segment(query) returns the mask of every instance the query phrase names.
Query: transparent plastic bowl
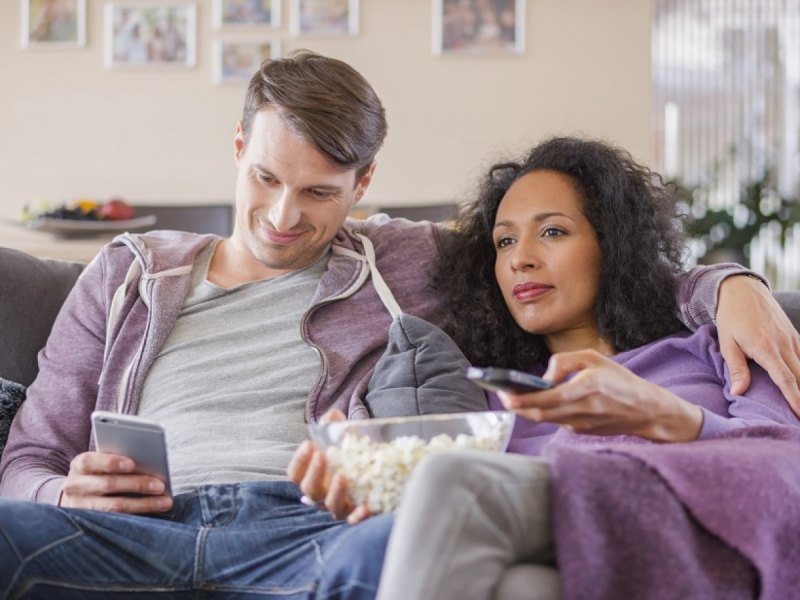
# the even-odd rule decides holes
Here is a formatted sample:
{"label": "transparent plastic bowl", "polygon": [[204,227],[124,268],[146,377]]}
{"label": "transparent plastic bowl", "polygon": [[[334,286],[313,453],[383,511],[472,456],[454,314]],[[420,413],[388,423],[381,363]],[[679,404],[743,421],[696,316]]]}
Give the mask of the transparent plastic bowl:
{"label": "transparent plastic bowl", "polygon": [[317,447],[326,451],[330,468],[335,473],[341,473],[347,478],[350,495],[357,504],[366,504],[373,514],[393,511],[399,505],[406,482],[417,465],[428,455],[442,451],[506,451],[513,427],[515,414],[502,411],[475,412],[309,424],[310,437]]}
{"label": "transparent plastic bowl", "polygon": [[359,420],[309,424],[309,433],[312,440],[318,448],[324,449],[340,446],[347,435],[365,436],[373,442],[387,443],[404,436],[415,436],[426,442],[439,435],[443,434],[455,439],[460,435],[477,437],[496,436],[497,443],[493,450],[506,451],[513,427],[515,414],[504,411],[483,411],[477,412],[425,415],[417,416]]}

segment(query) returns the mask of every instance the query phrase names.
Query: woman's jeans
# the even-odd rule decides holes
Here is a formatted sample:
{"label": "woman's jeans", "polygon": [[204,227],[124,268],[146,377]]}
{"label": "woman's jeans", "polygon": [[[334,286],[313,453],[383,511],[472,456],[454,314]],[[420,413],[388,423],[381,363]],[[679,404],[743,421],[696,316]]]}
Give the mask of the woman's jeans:
{"label": "woman's jeans", "polygon": [[354,527],[333,519],[329,513],[300,503],[298,487],[288,482],[261,482],[255,483],[201,486],[193,492],[175,496],[173,510],[163,515],[139,516],[55,507],[28,502],[0,500],[0,598],[80,599],[122,598],[263,599],[367,599],[375,596],[391,523],[390,516],[373,517]]}

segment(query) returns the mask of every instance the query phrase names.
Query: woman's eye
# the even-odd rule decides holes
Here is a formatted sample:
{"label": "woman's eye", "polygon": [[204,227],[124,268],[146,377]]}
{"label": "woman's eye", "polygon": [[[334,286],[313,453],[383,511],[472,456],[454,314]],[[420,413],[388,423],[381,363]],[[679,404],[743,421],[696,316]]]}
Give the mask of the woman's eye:
{"label": "woman's eye", "polygon": [[513,239],[509,237],[504,237],[497,240],[496,239],[495,245],[498,249],[506,247],[512,243],[513,243]]}
{"label": "woman's eye", "polygon": [[554,227],[547,227],[543,232],[543,237],[556,237],[562,235],[564,233],[561,229]]}

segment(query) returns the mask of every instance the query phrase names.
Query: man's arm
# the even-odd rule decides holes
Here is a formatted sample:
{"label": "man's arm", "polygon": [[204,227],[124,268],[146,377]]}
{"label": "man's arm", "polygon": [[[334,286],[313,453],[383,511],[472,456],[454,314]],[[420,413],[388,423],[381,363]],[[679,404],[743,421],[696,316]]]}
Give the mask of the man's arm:
{"label": "man's arm", "polygon": [[682,279],[679,291],[679,302],[682,321],[692,329],[716,322],[722,354],[731,373],[732,393],[743,394],[750,386],[750,373],[747,363],[748,356],[763,367],[778,386],[794,412],[800,417],[800,336],[770,292],[766,280],[736,264],[724,263],[694,269]]}
{"label": "man's arm", "polygon": [[[163,483],[154,478],[134,473],[135,466],[131,460],[123,457],[89,451],[91,431],[90,415],[96,406],[103,371],[106,338],[107,298],[120,281],[108,274],[107,248],[82,273],[57,317],[46,346],[39,356],[40,370],[14,420],[0,466],[0,495],[30,501],[121,512],[154,512],[168,508],[171,503],[164,493]],[[132,493],[147,494],[139,499],[125,496]],[[105,386],[116,386],[110,380]]]}
{"label": "man's arm", "polygon": [[98,257],[81,275],[64,304],[55,322],[46,346],[39,356],[40,373],[27,391],[27,396],[14,419],[0,465],[0,494],[20,499],[57,504],[62,482],[69,469],[69,462],[77,453],[87,450],[90,432],[89,415],[93,409],[97,392],[97,384],[102,366],[105,335],[105,309],[101,296],[103,273],[102,260]]}

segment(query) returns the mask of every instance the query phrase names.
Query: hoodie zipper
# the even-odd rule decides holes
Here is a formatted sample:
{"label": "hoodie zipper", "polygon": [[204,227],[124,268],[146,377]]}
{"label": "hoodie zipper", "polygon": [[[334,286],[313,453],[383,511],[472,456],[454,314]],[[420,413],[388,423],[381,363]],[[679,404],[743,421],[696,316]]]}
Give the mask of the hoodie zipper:
{"label": "hoodie zipper", "polygon": [[143,255],[133,241],[126,238],[122,241],[130,250],[134,256],[134,260],[139,262],[142,268],[137,286],[140,297],[148,309],[144,332],[138,350],[127,366],[116,387],[115,400],[115,411],[124,414],[130,414],[131,407],[130,403],[132,374],[140,362],[149,331],[152,317],[151,304],[151,299],[142,294],[142,282],[145,282],[145,290],[149,293],[151,286],[150,281],[144,277],[147,270]]}
{"label": "hoodie zipper", "polygon": [[151,327],[153,310],[151,310],[152,290],[154,283],[151,279],[143,279],[144,285],[144,295],[140,285],[140,296],[148,308],[146,321],[139,348],[126,369],[120,383],[120,388],[124,390],[124,396],[118,399],[118,404],[119,412],[126,414],[132,414],[133,402],[132,396],[134,379],[133,374],[137,372],[139,368]]}

